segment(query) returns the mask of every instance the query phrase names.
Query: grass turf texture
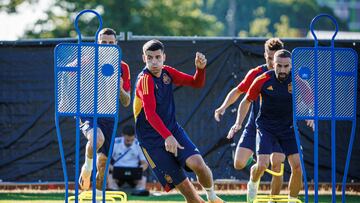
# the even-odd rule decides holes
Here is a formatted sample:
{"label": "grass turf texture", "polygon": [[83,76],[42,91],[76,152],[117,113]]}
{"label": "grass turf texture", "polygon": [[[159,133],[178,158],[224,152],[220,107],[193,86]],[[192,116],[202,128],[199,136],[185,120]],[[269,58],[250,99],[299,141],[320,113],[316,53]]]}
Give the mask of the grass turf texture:
{"label": "grass turf texture", "polygon": [[[64,202],[64,194],[60,193],[43,193],[39,194],[35,193],[0,193],[0,203],[7,203],[14,202],[12,203],[25,202],[40,202],[38,203],[47,202],[51,203],[60,202]],[[184,198],[178,194],[170,194],[172,195],[152,196],[146,197],[132,196],[128,195],[128,202],[139,203],[166,202],[170,203],[170,202],[174,203],[179,202],[185,202]],[[246,195],[218,195],[222,198],[227,202],[246,202]],[[349,203],[360,203],[360,196],[352,195],[347,195],[346,202]],[[319,203],[326,203],[331,202],[331,195],[320,195],[319,198]],[[313,202],[313,196],[309,196],[309,202]],[[341,196],[337,196],[337,201],[341,202]],[[304,200],[303,196],[301,196],[301,199]],[[205,199],[204,195],[201,196]]]}

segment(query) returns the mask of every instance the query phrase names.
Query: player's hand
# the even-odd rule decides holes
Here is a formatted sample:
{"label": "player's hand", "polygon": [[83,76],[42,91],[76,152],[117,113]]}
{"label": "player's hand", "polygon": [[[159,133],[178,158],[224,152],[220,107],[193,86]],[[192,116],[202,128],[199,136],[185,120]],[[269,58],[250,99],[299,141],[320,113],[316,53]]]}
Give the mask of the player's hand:
{"label": "player's hand", "polygon": [[196,53],[195,62],[195,66],[200,69],[204,69],[207,63],[207,59],[206,59],[205,55],[201,54],[203,53],[197,52]]}
{"label": "player's hand", "polygon": [[306,120],[306,123],[308,127],[312,128],[313,131],[315,131],[315,127],[314,120]]}
{"label": "player's hand", "polygon": [[220,107],[219,108],[215,110],[214,115],[215,120],[218,122],[220,121],[220,117],[225,113],[225,109],[224,109]]}
{"label": "player's hand", "polygon": [[239,131],[242,127],[241,124],[235,123],[231,128],[228,133],[227,138],[228,139],[229,139],[233,138],[234,134]]}
{"label": "player's hand", "polygon": [[173,153],[175,156],[176,157],[177,157],[178,151],[178,147],[179,149],[183,149],[185,148],[181,146],[177,141],[173,135],[170,136],[165,139],[165,145],[166,151]]}

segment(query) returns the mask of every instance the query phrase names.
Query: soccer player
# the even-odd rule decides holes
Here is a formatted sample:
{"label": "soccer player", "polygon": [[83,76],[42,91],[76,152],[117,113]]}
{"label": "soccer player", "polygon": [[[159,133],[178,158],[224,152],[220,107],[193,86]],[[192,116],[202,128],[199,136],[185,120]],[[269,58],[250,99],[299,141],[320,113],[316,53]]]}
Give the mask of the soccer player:
{"label": "soccer player", "polygon": [[[214,116],[216,121],[220,122],[220,117],[225,113],[226,109],[238,99],[242,94],[247,92],[255,78],[265,72],[273,69],[273,63],[274,53],[284,47],[283,42],[278,38],[270,38],[265,42],[264,49],[265,49],[264,56],[266,63],[250,70],[247,74],[245,78],[240,82],[238,86],[234,88],[230,91],[222,104],[219,108],[215,110]],[[253,154],[255,150],[256,140],[256,128],[255,119],[258,114],[259,106],[259,101],[257,100],[252,103],[249,117],[244,130],[238,143],[235,155],[234,162],[234,169],[240,170],[244,168],[252,162]],[[272,170],[276,172],[280,172],[281,166],[285,159],[285,155],[283,154],[281,148],[277,142],[273,147],[273,152],[270,158],[271,162]],[[283,177],[273,176],[271,184],[271,195],[278,195],[281,189]]]}
{"label": "soccer player", "polygon": [[[290,76],[291,64],[291,53],[283,49],[274,53],[274,70],[268,71],[257,77],[251,86],[246,95],[240,103],[238,111],[237,120],[228,133],[228,137],[233,137],[234,133],[241,129],[243,121],[250,107],[251,103],[257,100],[260,94],[261,100],[260,105],[259,114],[256,120],[257,127],[260,140],[257,150],[257,163],[251,167],[251,176],[248,185],[248,202],[253,202],[256,196],[260,179],[267,167],[268,167],[272,150],[271,146],[277,141],[283,150],[288,159],[291,169],[291,176],[289,182],[289,188],[290,192],[289,197],[291,199],[297,198],[299,192],[302,184],[302,173],[300,164],[300,160],[293,127],[292,91],[292,80]],[[311,121],[307,124],[312,127]]]}
{"label": "soccer player", "polygon": [[168,191],[176,187],[184,196],[187,202],[204,202],[196,192],[195,188],[186,176],[183,169],[188,168],[195,172],[201,185],[205,188],[209,202],[213,203],[224,202],[215,194],[213,185],[212,172],[205,163],[199,151],[189,138],[185,131],[177,122],[175,116],[175,105],[173,93],[173,84],[201,88],[205,83],[205,68],[207,60],[203,54],[197,52],[195,59],[196,73],[192,76],[184,73],[164,64],[166,57],[163,44],[157,40],[150,40],[143,45],[143,60],[146,66],[138,76],[136,84],[136,89],[134,101],[134,111],[136,126],[136,131],[141,146],[147,161],[165,190]]}
{"label": "soccer player", "polygon": [[[109,152],[111,139],[114,126],[114,118],[98,118],[97,123],[97,138],[96,142],[97,156],[97,168],[96,183],[97,193],[101,196],[103,182],[105,171],[107,156]],[[85,156],[85,162],[81,169],[81,173],[79,179],[79,185],[82,190],[88,190],[90,187],[90,180],[91,174],[93,167],[93,136],[94,132],[93,127],[93,118],[87,117],[81,117],[81,129],[87,140]],[[129,106],[130,102],[130,75],[129,66],[125,62],[121,61],[121,67],[122,73],[120,81],[120,103],[125,107]],[[98,44],[110,44],[117,45],[116,33],[113,29],[109,28],[104,28],[99,32],[98,39]]]}

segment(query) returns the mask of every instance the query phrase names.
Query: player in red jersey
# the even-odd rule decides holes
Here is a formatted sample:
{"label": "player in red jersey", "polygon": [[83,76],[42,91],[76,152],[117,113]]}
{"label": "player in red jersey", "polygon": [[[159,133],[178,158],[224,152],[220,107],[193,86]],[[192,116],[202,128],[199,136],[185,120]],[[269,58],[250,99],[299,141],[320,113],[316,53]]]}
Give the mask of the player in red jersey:
{"label": "player in red jersey", "polygon": [[[257,135],[260,140],[257,147],[257,163],[251,169],[251,177],[248,186],[247,196],[248,202],[252,203],[256,197],[260,179],[269,164],[272,151],[272,144],[278,142],[286,155],[291,168],[291,176],[289,182],[289,198],[293,199],[297,197],[302,185],[302,173],[299,154],[295,137],[293,125],[292,92],[291,63],[291,53],[283,49],[278,51],[274,55],[274,70],[268,71],[257,77],[252,84],[245,97],[241,102],[238,111],[237,120],[230,130],[228,136],[230,138],[240,129],[252,102],[256,101],[258,97],[261,97],[259,114],[256,119],[257,131]],[[311,128],[313,125],[313,121],[307,123]]]}
{"label": "player in red jersey", "polygon": [[[255,78],[267,71],[273,69],[273,63],[274,53],[284,47],[283,42],[278,38],[270,38],[265,42],[264,47],[264,56],[266,63],[250,70],[248,72],[244,79],[239,83],[237,87],[233,88],[228,94],[221,106],[215,110],[214,115],[216,121],[220,122],[220,117],[224,114],[226,110],[231,104],[235,103],[242,94],[247,92]],[[258,114],[259,108],[259,100],[255,100],[257,101],[252,102],[250,114],[247,122],[237,146],[234,159],[234,169],[240,170],[251,164],[253,159],[253,155],[256,149],[256,127],[255,120]],[[281,168],[281,164],[285,161],[285,156],[282,152],[282,150],[278,143],[275,143],[273,147],[273,152],[271,155],[271,161],[272,171],[280,172]],[[271,184],[271,195],[278,195],[281,189],[283,178],[282,176],[273,176]]]}
{"label": "player in red jersey", "polygon": [[173,92],[173,84],[199,88],[205,85],[205,68],[207,61],[204,55],[200,53],[196,53],[195,61],[196,73],[192,76],[179,71],[169,66],[163,64],[165,60],[164,46],[159,40],[151,40],[143,45],[143,60],[147,65],[138,76],[136,84],[136,95],[134,99],[134,114],[138,139],[145,156],[148,161],[151,168],[162,185],[168,191],[175,187],[183,194],[188,202],[204,202],[201,197],[197,194],[194,187],[184,173],[184,169],[190,169],[196,174],[201,185],[205,188],[209,202],[214,203],[224,202],[215,194],[213,185],[212,172],[205,163],[199,151],[189,138],[185,131],[177,122],[175,116],[175,106]]}
{"label": "player in red jersey", "polygon": [[[114,125],[114,118],[98,118],[97,135],[97,168],[96,183],[97,193],[101,194],[107,158],[109,152]],[[81,129],[87,140],[85,156],[85,162],[81,169],[81,173],[79,179],[79,185],[82,190],[88,190],[90,187],[90,180],[91,174],[93,167],[93,134],[94,134],[93,127],[93,119],[89,117],[81,117]],[[131,87],[129,66],[125,62],[121,61],[121,69],[122,73],[120,81],[120,103],[125,107],[129,106],[130,102],[130,91]],[[110,44],[114,45],[117,43],[116,36],[116,32],[112,29],[108,28],[104,28],[99,32],[98,39],[98,44]]]}

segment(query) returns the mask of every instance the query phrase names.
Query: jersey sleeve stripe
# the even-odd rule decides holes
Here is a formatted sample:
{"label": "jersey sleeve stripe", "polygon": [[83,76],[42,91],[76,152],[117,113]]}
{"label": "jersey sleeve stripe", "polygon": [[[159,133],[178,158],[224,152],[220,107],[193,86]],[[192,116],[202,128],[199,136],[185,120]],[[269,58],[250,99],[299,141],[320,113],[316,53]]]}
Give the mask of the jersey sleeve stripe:
{"label": "jersey sleeve stripe", "polygon": [[150,76],[146,75],[145,78],[145,84],[144,82],[145,86],[145,90],[147,96],[148,93],[148,77]]}
{"label": "jersey sleeve stripe", "polygon": [[148,93],[148,75],[144,75],[142,82],[143,95],[147,95]]}

